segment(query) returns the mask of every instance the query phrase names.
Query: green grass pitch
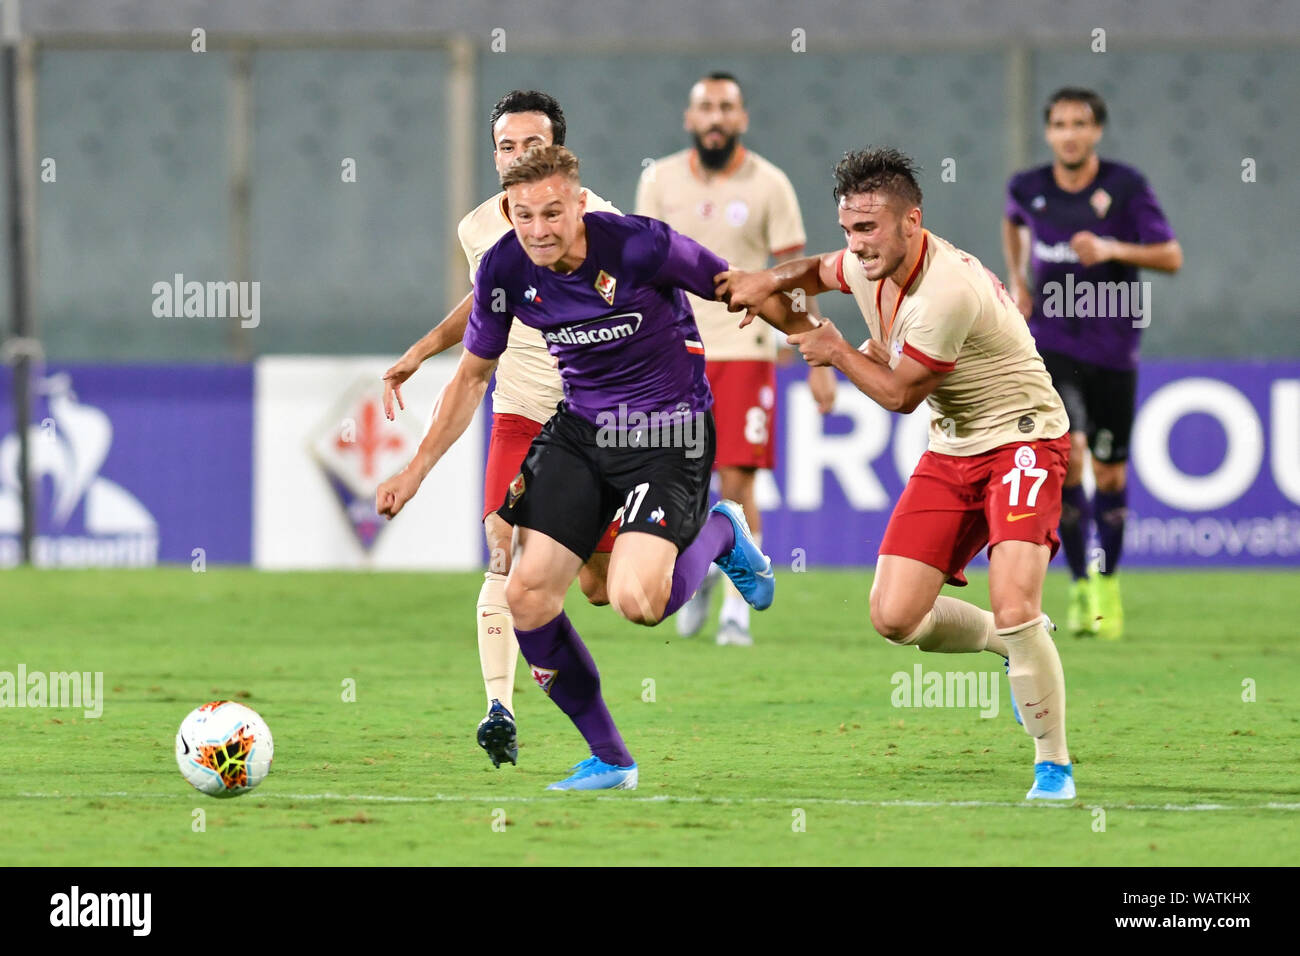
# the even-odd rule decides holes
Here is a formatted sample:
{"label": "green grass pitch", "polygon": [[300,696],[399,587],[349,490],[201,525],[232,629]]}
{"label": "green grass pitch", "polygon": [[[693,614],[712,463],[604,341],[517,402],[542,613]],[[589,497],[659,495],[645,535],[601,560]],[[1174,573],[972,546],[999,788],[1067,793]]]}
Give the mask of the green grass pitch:
{"label": "green grass pitch", "polygon": [[[1009,715],[1001,661],[992,655],[929,655],[890,646],[872,633],[865,614],[870,573],[817,571],[779,575],[776,605],[753,621],[757,644],[750,650],[678,639],[671,624],[639,629],[571,594],[568,609],[601,669],[606,699],[640,765],[640,790],[606,794],[546,793],[543,788],[587,754],[579,735],[519,669],[516,701],[521,765],[494,771],[472,736],[484,709],[472,620],[480,575],[276,574],[214,568],[121,572],[5,572],[0,671],[103,671],[105,700],[99,720],[72,709],[0,709],[0,863],[7,865],[465,864],[1230,865],[1293,863],[1300,827],[1300,784],[1294,778],[1300,668],[1293,609],[1294,573],[1126,573],[1124,580],[1129,635],[1117,645],[1057,636],[1068,684],[1068,725],[1080,799],[1069,806],[1026,805],[1033,746]],[[258,709],[275,733],[276,755],[271,775],[257,791],[234,800],[217,801],[192,791],[176,770],[172,742],[181,718],[200,702],[230,697]],[[924,669],[995,672],[1001,711],[992,719],[971,708],[896,708],[892,674]],[[1049,577],[1047,611],[1063,614],[1064,576]],[[986,580],[977,574],[965,593],[987,607]],[[355,702],[343,700],[347,679],[355,680]]]}

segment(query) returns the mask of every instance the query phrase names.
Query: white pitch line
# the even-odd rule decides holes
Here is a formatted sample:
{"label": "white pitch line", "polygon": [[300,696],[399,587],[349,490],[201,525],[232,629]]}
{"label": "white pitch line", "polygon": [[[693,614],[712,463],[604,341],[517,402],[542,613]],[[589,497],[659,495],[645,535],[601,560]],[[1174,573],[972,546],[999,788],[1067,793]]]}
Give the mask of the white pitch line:
{"label": "white pitch line", "polygon": [[[900,800],[876,801],[841,798],[799,797],[778,798],[774,797],[741,798],[663,795],[649,796],[600,795],[595,799],[626,802],[732,805],[737,806],[767,804],[794,807],[819,804],[871,808],[1019,808],[1034,806],[1137,811],[1192,812],[1271,810],[1291,812],[1300,811],[1300,803],[1274,802],[1250,805],[1198,804],[1079,804],[1075,802],[923,801]],[[270,792],[258,795],[262,800],[365,802],[407,804],[474,802],[491,803],[560,803],[569,798],[561,794],[551,797],[536,796],[435,794],[427,796],[322,793],[316,794],[291,794]],[[12,796],[25,799],[91,799],[114,798],[139,799],[175,799],[184,793],[131,793],[119,791],[87,794],[38,793],[24,792]]]}

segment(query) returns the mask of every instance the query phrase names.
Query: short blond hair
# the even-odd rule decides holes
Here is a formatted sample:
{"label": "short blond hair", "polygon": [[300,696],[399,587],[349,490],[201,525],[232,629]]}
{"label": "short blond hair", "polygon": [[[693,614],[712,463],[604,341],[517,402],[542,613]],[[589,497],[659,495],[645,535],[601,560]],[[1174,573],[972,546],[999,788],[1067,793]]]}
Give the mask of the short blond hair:
{"label": "short blond hair", "polygon": [[579,159],[565,146],[552,144],[530,148],[511,163],[501,174],[500,182],[503,189],[519,184],[535,183],[555,175],[564,176],[576,186],[580,184],[579,173]]}

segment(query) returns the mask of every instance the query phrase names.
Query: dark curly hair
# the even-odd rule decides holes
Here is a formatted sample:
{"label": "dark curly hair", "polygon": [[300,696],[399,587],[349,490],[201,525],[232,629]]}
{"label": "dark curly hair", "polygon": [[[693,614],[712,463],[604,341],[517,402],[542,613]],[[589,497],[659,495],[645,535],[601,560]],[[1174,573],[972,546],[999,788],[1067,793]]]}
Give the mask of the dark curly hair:
{"label": "dark curly hair", "polygon": [[1077,102],[1088,106],[1097,125],[1101,127],[1105,126],[1108,114],[1106,104],[1100,95],[1090,89],[1071,87],[1063,87],[1052,94],[1044,108],[1044,124],[1049,123],[1052,109],[1058,102]]}
{"label": "dark curly hair", "polygon": [[534,90],[513,90],[501,98],[495,105],[490,115],[489,128],[490,137],[494,150],[496,146],[494,129],[497,122],[503,115],[515,113],[538,112],[545,114],[550,119],[554,145],[564,145],[567,127],[564,114],[557,100],[548,94]]}
{"label": "dark curly hair", "polygon": [[848,152],[836,165],[834,195],[837,203],[849,195],[875,192],[899,199],[911,206],[921,207],[922,192],[916,178],[919,167],[905,154],[891,147],[869,147],[859,151]]}

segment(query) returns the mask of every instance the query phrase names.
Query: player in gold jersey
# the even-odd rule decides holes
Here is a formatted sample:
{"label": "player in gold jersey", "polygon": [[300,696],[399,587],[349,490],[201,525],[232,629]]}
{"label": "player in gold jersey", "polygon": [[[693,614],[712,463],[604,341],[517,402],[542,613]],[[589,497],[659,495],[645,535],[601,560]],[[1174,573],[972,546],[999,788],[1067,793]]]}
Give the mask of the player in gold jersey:
{"label": "player in gold jersey", "polygon": [[[990,651],[1005,658],[1017,717],[1035,741],[1035,782],[1028,799],[1074,799],[1075,787],[1066,741],[1064,673],[1040,603],[1047,565],[1057,548],[1062,486],[1069,455],[1068,419],[1021,315],[1001,283],[980,262],[922,227],[921,193],[910,158],[885,147],[847,154],[836,167],[836,199],[847,248],[755,273],[721,273],[718,294],[751,314],[772,294],[800,289],[813,295],[836,289],[854,296],[871,336],[861,350],[851,347],[830,322],[789,337],[810,363],[835,366],[859,389],[888,410],[910,412],[925,401],[931,408],[930,444],[897,502],[882,543],[869,600],[872,626],[890,642],[940,653]],[[992,613],[939,593],[945,581],[964,586],[963,568],[987,543]]]}
{"label": "player in gold jersey", "polygon": [[[519,650],[504,588],[511,565],[513,528],[496,513],[532,442],[562,399],[561,379],[541,334],[514,320],[506,349],[499,361],[493,398],[493,422],[485,470],[483,522],[490,562],[477,603],[476,622],[481,669],[489,708],[477,730],[477,740],[497,767],[505,760],[516,763],[517,747],[513,689]],[[496,103],[490,118],[494,162],[499,173],[530,147],[564,143],[566,128],[563,112],[554,98],[542,92],[514,90]],[[433,329],[412,346],[384,375],[384,405],[387,416],[392,420],[394,399],[402,409],[401,386],[425,360],[462,342],[474,297],[472,291]],[[482,255],[513,228],[502,191],[462,218],[457,230],[473,281]],[[613,540],[613,524],[580,574],[581,589],[593,604],[608,604],[605,581]],[[619,213],[614,206],[585,188],[586,211]]]}
{"label": "player in gold jersey", "polygon": [[[806,239],[798,201],[790,181],[780,169],[742,144],[749,120],[740,85],[733,74],[712,71],[692,86],[682,122],[694,145],[647,165],[638,184],[635,213],[660,219],[728,261],[732,268],[756,269],[802,255]],[[761,542],[761,518],[755,493],[756,471],[774,467],[776,363],[780,337],[764,322],[740,329],[724,303],[688,295],[705,350],[707,376],[715,401],[717,452],[714,463],[721,497],[740,503],[756,539]],[[718,644],[751,645],[748,604],[728,581],[716,638]],[[708,614],[711,587],[722,575],[711,573],[696,595],[675,616],[679,635],[691,636],[700,630]],[[830,412],[837,383],[832,369],[810,368],[807,382],[822,413]]]}

